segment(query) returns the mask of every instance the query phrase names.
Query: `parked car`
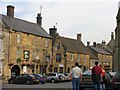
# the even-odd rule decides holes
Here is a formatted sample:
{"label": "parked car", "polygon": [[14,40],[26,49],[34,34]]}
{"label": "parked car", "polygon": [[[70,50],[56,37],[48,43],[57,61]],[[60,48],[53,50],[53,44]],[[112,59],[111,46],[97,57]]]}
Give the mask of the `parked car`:
{"label": "parked car", "polygon": [[46,77],[40,74],[32,74],[35,75],[37,77],[38,77],[40,83],[42,84],[46,83],[47,79]]}
{"label": "parked car", "polygon": [[[81,81],[80,86],[81,90],[84,90],[86,88],[94,88],[94,84],[93,83],[91,70],[87,70],[89,71],[85,71],[82,75],[82,83]],[[106,89],[112,89],[113,88],[112,81],[112,76],[108,73],[110,72],[106,72],[107,79],[106,80],[105,86],[106,84],[105,88],[106,86]]]}
{"label": "parked car", "polygon": [[35,76],[37,75],[31,74],[29,75],[34,78],[34,79],[33,83],[38,84],[40,83],[40,81],[39,77]]}
{"label": "parked car", "polygon": [[116,72],[109,72],[113,79],[114,75],[115,77]]}
{"label": "parked car", "polygon": [[11,84],[33,84],[35,80],[35,78],[29,74],[20,74],[20,75],[13,77],[12,76],[9,80],[8,78],[8,83]]}
{"label": "parked car", "polygon": [[66,77],[66,81],[71,81],[70,76],[69,78],[69,73],[64,73],[64,74]]}
{"label": "parked car", "polygon": [[51,73],[53,72],[49,73],[46,74],[47,82],[52,82],[52,83],[56,82],[60,82],[62,80],[59,78],[59,74],[57,73],[53,73],[55,72]]}
{"label": "parked car", "polygon": [[113,84],[114,90],[119,90],[120,88],[120,72],[116,72],[116,73],[113,78]]}

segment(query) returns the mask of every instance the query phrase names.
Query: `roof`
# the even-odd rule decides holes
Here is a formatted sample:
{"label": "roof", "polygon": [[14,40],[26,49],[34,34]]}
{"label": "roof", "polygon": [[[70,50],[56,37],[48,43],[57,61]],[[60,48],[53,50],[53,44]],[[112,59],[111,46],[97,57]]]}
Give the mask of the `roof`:
{"label": "roof", "polygon": [[115,46],[115,39],[111,39],[113,40],[110,40],[106,47],[106,48],[109,52],[113,53]]}
{"label": "roof", "polygon": [[87,48],[89,51],[90,55],[90,59],[93,59],[98,60],[98,58],[96,52],[89,46],[87,46]]}
{"label": "roof", "polygon": [[16,31],[26,33],[37,35],[42,37],[51,38],[51,37],[41,26],[36,23],[32,23],[27,21],[15,18],[12,18],[8,16],[2,15],[0,13],[0,18],[7,28],[11,28]]}
{"label": "roof", "polygon": [[85,46],[82,42],[82,41],[74,39],[63,37],[61,37],[61,40],[63,45],[66,49],[67,51],[71,51],[85,54],[88,54],[88,51]]}
{"label": "roof", "polygon": [[110,53],[103,48],[101,47],[95,46],[97,47],[92,46],[90,47],[98,53],[102,54],[111,55]]}
{"label": "roof", "polygon": [[118,20],[120,20],[120,9],[119,7],[118,12],[116,18]]}

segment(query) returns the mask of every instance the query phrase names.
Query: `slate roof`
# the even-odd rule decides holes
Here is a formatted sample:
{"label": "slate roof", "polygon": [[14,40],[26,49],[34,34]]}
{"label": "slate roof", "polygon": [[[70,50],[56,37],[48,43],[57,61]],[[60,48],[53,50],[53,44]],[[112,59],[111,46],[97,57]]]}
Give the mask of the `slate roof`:
{"label": "slate roof", "polygon": [[113,52],[115,48],[115,39],[111,39],[113,40],[110,40],[106,47],[106,48],[110,53],[114,53]]}
{"label": "slate roof", "polygon": [[11,28],[16,31],[20,32],[27,33],[40,36],[42,37],[51,38],[51,36],[41,27],[39,27],[41,26],[35,23],[32,23],[27,21],[15,18],[11,18],[7,16],[0,14],[0,18],[7,28]]}
{"label": "slate roof", "polygon": [[61,40],[63,45],[66,49],[67,51],[71,51],[72,52],[73,51],[74,52],[86,54],[89,54],[88,51],[85,46],[82,42],[82,41],[75,39],[68,38],[64,37],[61,37]]}
{"label": "slate roof", "polygon": [[90,59],[93,59],[98,60],[97,53],[89,46],[87,46],[88,51],[89,49]]}
{"label": "slate roof", "polygon": [[100,44],[96,45],[96,47],[92,46],[90,47],[98,53],[107,55],[111,55],[108,51],[103,48],[102,49],[102,45],[101,47]]}

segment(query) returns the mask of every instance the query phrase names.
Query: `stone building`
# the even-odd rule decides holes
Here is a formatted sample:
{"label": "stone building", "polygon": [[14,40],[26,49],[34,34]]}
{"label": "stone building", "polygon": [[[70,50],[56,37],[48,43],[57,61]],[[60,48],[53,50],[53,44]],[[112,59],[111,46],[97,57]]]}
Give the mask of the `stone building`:
{"label": "stone building", "polygon": [[50,34],[53,38],[53,71],[56,72],[63,72],[67,73],[65,72],[69,73],[72,68],[73,67],[74,67],[75,62],[78,62],[80,64],[83,71],[87,70],[89,67],[89,54],[84,44],[82,43],[81,38],[81,34],[77,34],[77,39],[73,39],[65,37],[60,36],[57,32],[57,28],[53,27],[55,28],[50,28]]}
{"label": "stone building", "polygon": [[99,64],[102,64],[103,68],[106,70],[111,70],[112,68],[112,54],[105,49],[106,47],[106,42],[104,41],[103,40],[101,44],[99,43],[93,42],[93,46],[92,44],[91,47],[89,43],[91,42],[88,42],[87,47],[90,53],[90,66],[93,66],[96,60],[97,62],[98,60]]}
{"label": "stone building", "polygon": [[9,5],[8,7],[7,5],[7,15],[4,15],[0,14],[0,23],[2,26],[3,44],[3,48],[5,56],[3,62],[2,60],[3,65],[3,69],[2,70],[3,76],[7,77],[13,75],[13,74],[16,75],[22,73],[45,73],[49,71],[48,67],[51,65],[52,47],[52,40],[51,36],[47,33],[41,25],[42,19],[41,15],[42,14],[38,13],[37,18],[37,23],[34,23],[30,22],[20,19],[14,17],[14,6]]}

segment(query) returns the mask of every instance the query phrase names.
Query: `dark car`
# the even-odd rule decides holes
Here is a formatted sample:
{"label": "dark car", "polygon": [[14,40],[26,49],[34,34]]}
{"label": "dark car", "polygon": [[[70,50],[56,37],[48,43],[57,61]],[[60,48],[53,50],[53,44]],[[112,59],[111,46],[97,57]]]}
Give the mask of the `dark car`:
{"label": "dark car", "polygon": [[114,90],[119,90],[120,88],[120,72],[116,72],[116,73],[113,78],[113,84]]}
{"label": "dark car", "polygon": [[[80,86],[81,90],[84,90],[86,88],[93,88],[94,86],[92,78],[92,75],[91,70],[87,70],[89,71],[85,71],[82,76],[82,83],[81,81]],[[106,72],[106,77],[107,77],[105,85],[106,90],[107,89],[112,89],[113,88],[112,81],[112,76],[108,73],[110,72]]]}
{"label": "dark car", "polygon": [[38,84],[39,84],[40,80],[39,77],[35,76],[37,75],[31,74],[29,75],[34,78],[34,79],[33,83]]}
{"label": "dark car", "polygon": [[40,74],[32,74],[38,78],[40,83],[42,84],[46,83],[47,79],[46,77]]}
{"label": "dark car", "polygon": [[8,83],[11,84],[33,84],[35,80],[35,78],[28,74],[20,74],[20,75],[13,77],[12,76],[9,80],[8,78]]}

